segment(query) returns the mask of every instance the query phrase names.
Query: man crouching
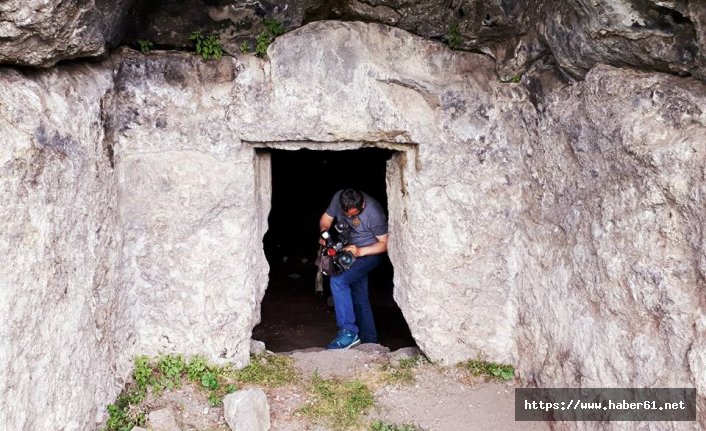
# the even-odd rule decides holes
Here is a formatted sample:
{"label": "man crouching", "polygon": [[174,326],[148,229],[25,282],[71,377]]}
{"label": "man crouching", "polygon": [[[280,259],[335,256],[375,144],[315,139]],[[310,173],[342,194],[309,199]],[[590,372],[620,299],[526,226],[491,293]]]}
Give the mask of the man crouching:
{"label": "man crouching", "polygon": [[337,275],[332,275],[330,282],[336,317],[336,321],[339,331],[335,339],[328,345],[326,349],[347,349],[361,343],[377,343],[377,333],[368,295],[368,273],[381,262],[383,253],[387,252],[388,240],[388,228],[387,219],[381,205],[374,199],[361,191],[353,189],[344,189],[335,193],[330,204],[320,219],[320,231],[328,231],[335,218],[339,222],[346,222],[350,227],[349,245],[344,248],[357,258],[349,269]]}

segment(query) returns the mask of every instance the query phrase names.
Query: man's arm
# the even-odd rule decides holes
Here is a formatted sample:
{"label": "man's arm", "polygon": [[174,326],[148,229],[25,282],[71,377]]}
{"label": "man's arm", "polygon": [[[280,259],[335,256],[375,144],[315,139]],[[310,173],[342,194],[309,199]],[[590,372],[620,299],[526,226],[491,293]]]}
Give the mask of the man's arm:
{"label": "man's arm", "polygon": [[[327,231],[330,227],[334,219],[335,218],[330,216],[326,213],[323,213],[322,217],[320,219],[320,232]],[[324,246],[326,244],[325,243],[324,239],[320,237],[318,241],[320,245]]]}
{"label": "man's arm", "polygon": [[378,241],[371,245],[362,247],[358,247],[353,245],[347,246],[345,249],[351,252],[354,256],[359,257],[380,254],[386,252],[388,247],[388,242],[389,234],[385,234],[380,236],[376,236]]}
{"label": "man's arm", "polygon": [[334,219],[335,218],[331,216],[324,212],[320,219],[320,232],[329,230],[330,227]]}

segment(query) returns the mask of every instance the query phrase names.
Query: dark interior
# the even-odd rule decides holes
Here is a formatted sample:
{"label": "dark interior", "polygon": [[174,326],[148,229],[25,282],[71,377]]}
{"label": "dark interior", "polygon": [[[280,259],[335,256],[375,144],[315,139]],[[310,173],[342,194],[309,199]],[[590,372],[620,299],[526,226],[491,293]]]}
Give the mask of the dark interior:
{"label": "dark interior", "polygon": [[[372,148],[346,151],[280,150],[261,150],[270,152],[272,168],[272,205],[268,220],[269,228],[263,239],[264,250],[270,266],[269,284],[261,307],[261,323],[253,329],[253,338],[265,342],[267,349],[276,352],[325,347],[334,337],[337,331],[328,285],[328,277],[324,277],[324,292],[315,292],[317,268],[313,265],[318,251],[319,219],[327,207],[333,194],[341,188],[351,187],[360,189],[376,199],[387,209],[387,201],[385,180],[386,164],[394,151]],[[399,308],[393,299],[393,267],[386,257],[369,275],[370,298],[379,336],[379,343],[393,350],[416,345]]]}

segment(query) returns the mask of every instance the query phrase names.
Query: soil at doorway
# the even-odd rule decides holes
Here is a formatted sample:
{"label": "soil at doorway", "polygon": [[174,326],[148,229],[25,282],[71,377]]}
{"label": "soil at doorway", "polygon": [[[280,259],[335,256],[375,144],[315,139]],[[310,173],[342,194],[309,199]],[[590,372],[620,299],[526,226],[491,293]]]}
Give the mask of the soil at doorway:
{"label": "soil at doorway", "polygon": [[[517,382],[497,382],[470,376],[464,369],[456,367],[441,367],[422,361],[413,370],[413,380],[402,383],[380,380],[386,366],[395,361],[395,355],[380,345],[367,344],[348,350],[329,351],[317,349],[285,353],[293,358],[295,368],[301,379],[300,383],[274,388],[262,388],[267,395],[273,431],[334,431],[324,425],[315,423],[298,411],[312,399],[306,391],[306,383],[315,374],[324,379],[335,378],[343,381],[358,380],[367,384],[374,393],[375,403],[363,419],[360,430],[368,430],[371,422],[379,420],[392,424],[413,424],[425,431],[457,431],[490,430],[507,431],[520,429],[514,418],[514,389]],[[197,387],[188,386],[165,392],[150,402],[156,408],[171,407],[175,413],[183,431],[230,430],[224,420],[222,407],[209,407],[207,399]],[[543,431],[551,429],[546,422],[522,422],[521,429]]]}
{"label": "soil at doorway", "polygon": [[[327,288],[322,292],[315,292],[316,267],[312,265],[313,260],[303,259],[299,252],[290,251],[286,253],[271,256],[271,266],[270,281],[264,298],[261,304],[261,323],[253,329],[253,338],[264,342],[269,350],[275,352],[285,352],[316,347],[324,347],[333,340],[338,330],[335,321],[335,313]],[[379,343],[393,350],[416,345],[401,311],[392,297],[392,267],[388,260],[370,273],[370,300],[378,332]]]}

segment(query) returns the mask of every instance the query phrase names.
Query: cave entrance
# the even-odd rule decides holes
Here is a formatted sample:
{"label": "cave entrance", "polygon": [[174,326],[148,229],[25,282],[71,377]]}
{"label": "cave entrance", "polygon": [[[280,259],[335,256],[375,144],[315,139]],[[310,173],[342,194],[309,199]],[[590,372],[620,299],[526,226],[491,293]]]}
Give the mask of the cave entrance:
{"label": "cave entrance", "polygon": [[[386,172],[388,163],[396,163],[400,158],[397,151],[379,148],[363,148],[346,150],[304,149],[281,149],[265,144],[255,150],[259,173],[260,203],[263,209],[270,207],[267,231],[263,239],[264,252],[270,266],[269,283],[261,305],[261,321],[253,330],[253,338],[264,342],[268,350],[278,352],[325,347],[337,333],[335,317],[327,276],[316,286],[317,269],[314,263],[318,250],[318,221],[336,190],[348,187],[359,188],[375,198],[387,210]],[[382,263],[369,274],[369,294],[379,336],[379,343],[392,349],[416,345],[401,311],[393,298],[393,267],[387,255]]]}

